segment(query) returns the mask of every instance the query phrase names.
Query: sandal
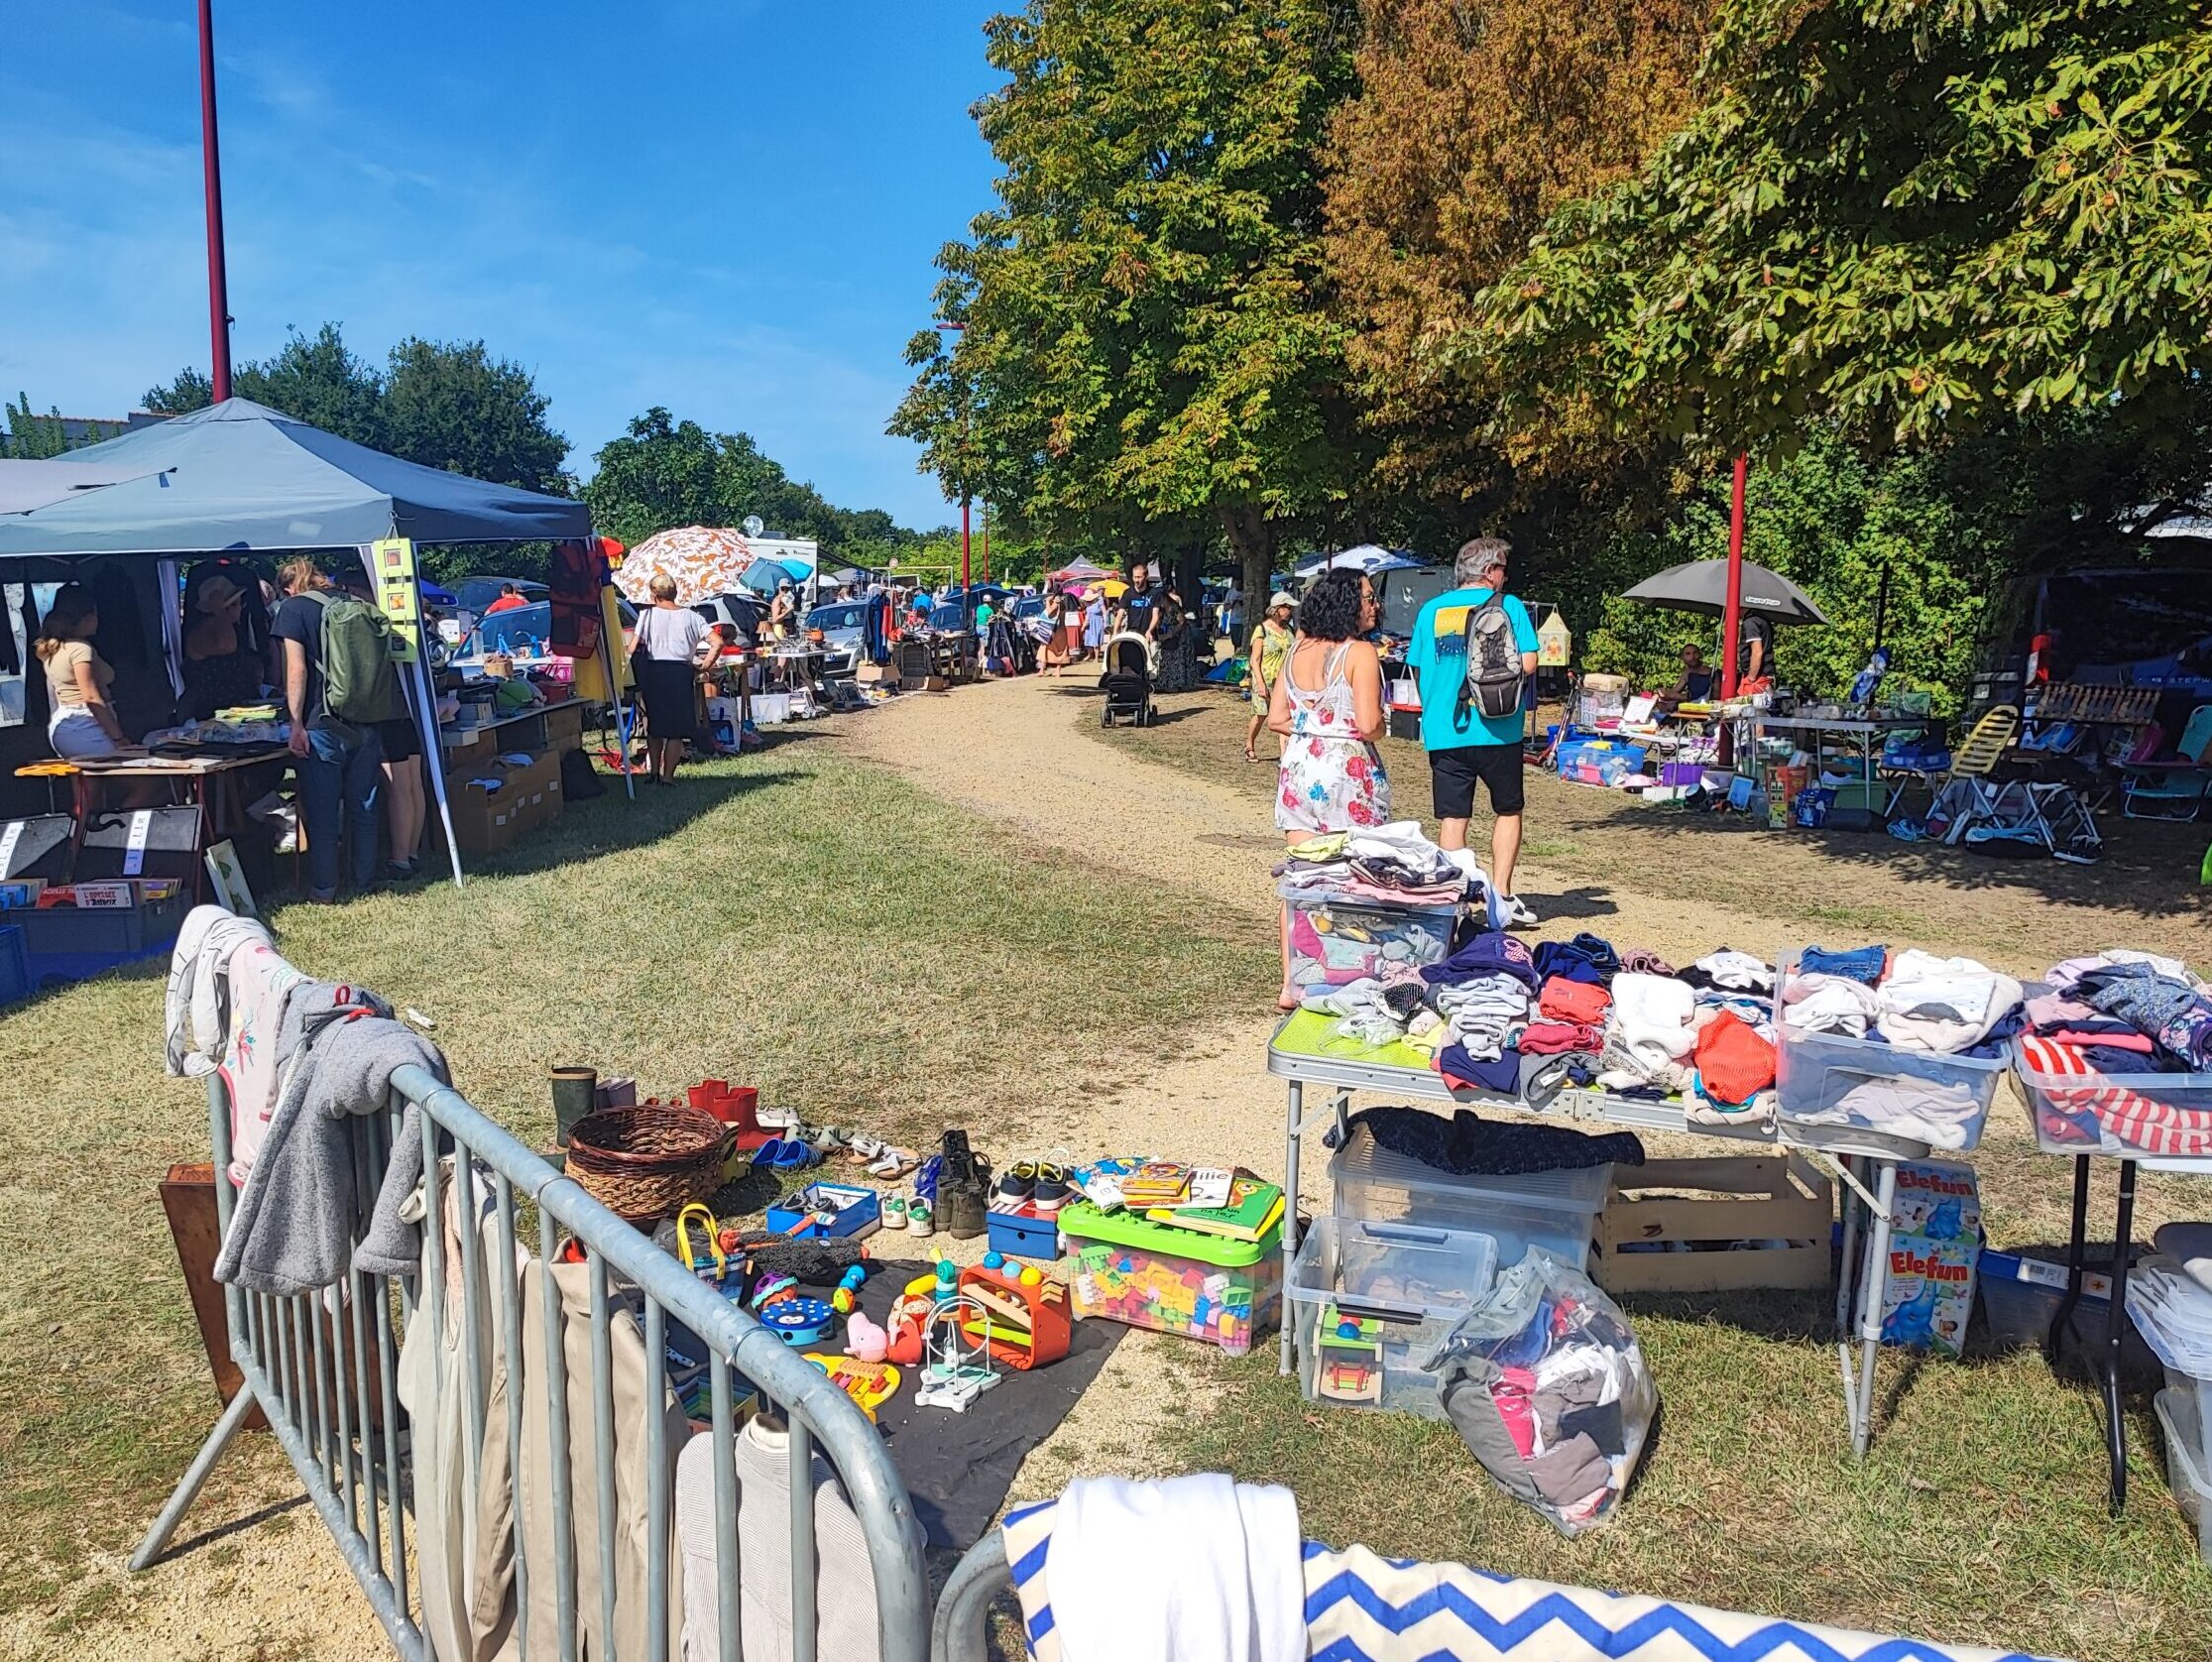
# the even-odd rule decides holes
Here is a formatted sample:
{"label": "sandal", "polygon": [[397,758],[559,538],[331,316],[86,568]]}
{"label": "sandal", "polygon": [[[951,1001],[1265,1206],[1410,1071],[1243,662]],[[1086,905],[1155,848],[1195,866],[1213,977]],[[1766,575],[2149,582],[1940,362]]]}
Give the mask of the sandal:
{"label": "sandal", "polygon": [[885,1147],[880,1156],[866,1167],[869,1174],[881,1179],[894,1180],[904,1177],[915,1169],[917,1157],[909,1151],[892,1147]]}

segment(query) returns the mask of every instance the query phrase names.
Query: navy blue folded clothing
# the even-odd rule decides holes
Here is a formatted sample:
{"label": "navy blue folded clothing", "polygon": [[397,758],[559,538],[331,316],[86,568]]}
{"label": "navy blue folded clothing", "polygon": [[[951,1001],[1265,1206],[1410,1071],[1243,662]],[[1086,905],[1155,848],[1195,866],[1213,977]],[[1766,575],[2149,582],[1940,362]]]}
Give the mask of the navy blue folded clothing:
{"label": "navy blue folded clothing", "polygon": [[2001,1060],[2010,1054],[2010,1039],[2025,1029],[2029,1022],[2024,1009],[2016,1007],[1995,1023],[1982,1040],[1956,1054],[1980,1060]]}
{"label": "navy blue folded clothing", "polygon": [[1606,985],[1621,968],[1620,958],[1610,943],[1592,933],[1582,932],[1564,942],[1541,942],[1534,949],[1534,964],[1540,980],[1558,976],[1586,983]]}
{"label": "navy blue folded clothing", "polygon": [[1800,957],[1798,969],[1802,975],[1826,975],[1844,977],[1871,987],[1879,985],[1887,967],[1888,949],[1880,944],[1832,952],[1814,945],[1805,947]]}
{"label": "navy blue folded clothing", "polygon": [[1363,1126],[1378,1146],[1441,1170],[1465,1175],[1508,1175],[1582,1168],[1610,1163],[1640,1165],[1646,1159],[1642,1143],[1633,1133],[1589,1134],[1559,1126],[1483,1120],[1471,1110],[1459,1109],[1448,1119],[1423,1109],[1410,1107],[1379,1107],[1359,1111],[1346,1122],[1347,1136]]}
{"label": "navy blue folded clothing", "polygon": [[1517,1051],[1508,1048],[1497,1058],[1474,1058],[1460,1043],[1448,1044],[1439,1054],[1438,1067],[1449,1085],[1508,1098],[1519,1098],[1521,1079],[1521,1057]]}
{"label": "navy blue folded clothing", "polygon": [[1422,967],[1420,974],[1426,983],[1437,985],[1501,974],[1521,980],[1533,994],[1542,986],[1528,945],[1503,931],[1484,931],[1473,936],[1440,963]]}

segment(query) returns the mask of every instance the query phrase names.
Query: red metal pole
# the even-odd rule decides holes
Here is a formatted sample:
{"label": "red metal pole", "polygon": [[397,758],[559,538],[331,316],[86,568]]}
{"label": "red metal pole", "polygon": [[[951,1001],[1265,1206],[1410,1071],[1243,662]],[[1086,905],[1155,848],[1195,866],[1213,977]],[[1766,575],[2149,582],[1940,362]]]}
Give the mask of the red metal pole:
{"label": "red metal pole", "polygon": [[211,0],[199,0],[198,11],[204,185],[212,360],[211,373],[212,399],[219,403],[232,397],[230,334],[221,197],[212,31]]}
{"label": "red metal pole", "polygon": [[1728,555],[1723,620],[1721,689],[1723,698],[1733,697],[1737,691],[1739,647],[1738,636],[1741,625],[1741,594],[1747,467],[1747,455],[1739,453],[1734,462]]}
{"label": "red metal pole", "polygon": [[962,504],[961,558],[961,582],[964,598],[964,615],[973,618],[973,601],[968,592],[970,585],[971,502],[965,494]]}

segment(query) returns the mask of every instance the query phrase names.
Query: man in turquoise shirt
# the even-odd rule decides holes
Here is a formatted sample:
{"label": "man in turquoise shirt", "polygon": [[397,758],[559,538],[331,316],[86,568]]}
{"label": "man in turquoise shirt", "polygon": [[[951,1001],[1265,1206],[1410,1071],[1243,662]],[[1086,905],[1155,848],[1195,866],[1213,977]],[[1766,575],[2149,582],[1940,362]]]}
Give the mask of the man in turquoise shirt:
{"label": "man in turquoise shirt", "polygon": [[[1498,893],[1500,915],[1508,925],[1533,926],[1537,918],[1512,890],[1525,803],[1522,751],[1524,717],[1518,708],[1510,717],[1486,718],[1466,699],[1467,630],[1473,614],[1504,588],[1511,549],[1502,538],[1478,537],[1465,543],[1456,555],[1455,577],[1458,586],[1427,603],[1415,623],[1407,657],[1420,689],[1422,741],[1432,768],[1433,809],[1440,823],[1439,844],[1448,853],[1463,857],[1477,779],[1486,786],[1493,814],[1490,880]],[[1506,594],[1501,601],[1525,677],[1536,671],[1538,639],[1524,604]]]}

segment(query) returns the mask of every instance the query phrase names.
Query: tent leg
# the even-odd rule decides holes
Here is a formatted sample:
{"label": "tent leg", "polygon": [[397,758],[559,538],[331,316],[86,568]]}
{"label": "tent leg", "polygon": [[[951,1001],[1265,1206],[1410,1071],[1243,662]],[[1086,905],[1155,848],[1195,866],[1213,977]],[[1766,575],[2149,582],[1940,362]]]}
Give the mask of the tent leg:
{"label": "tent leg", "polygon": [[443,770],[442,745],[435,716],[435,693],[426,662],[426,643],[417,653],[415,667],[421,705],[418,727],[424,734],[424,769],[436,803],[448,850],[452,879],[457,889],[465,886]]}

